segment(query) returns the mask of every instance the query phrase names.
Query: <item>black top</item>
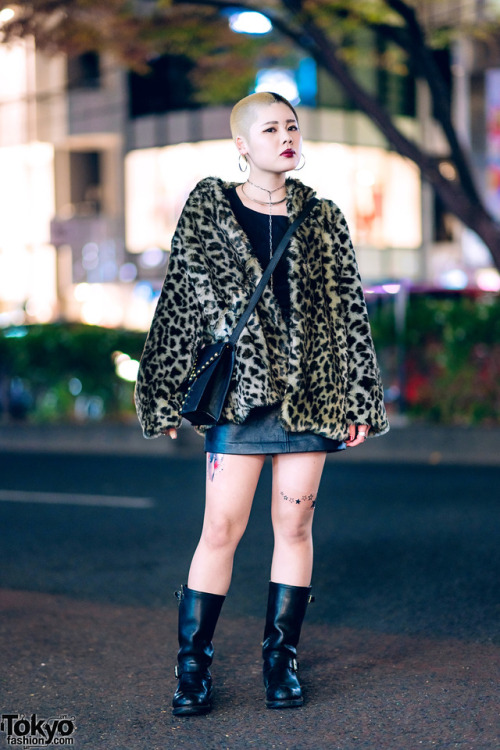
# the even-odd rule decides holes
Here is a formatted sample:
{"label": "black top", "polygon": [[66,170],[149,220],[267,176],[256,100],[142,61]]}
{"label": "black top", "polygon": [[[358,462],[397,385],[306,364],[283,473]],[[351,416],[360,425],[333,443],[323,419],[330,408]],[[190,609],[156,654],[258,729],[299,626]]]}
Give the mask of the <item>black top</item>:
{"label": "black top", "polygon": [[[235,188],[231,188],[227,194],[232,209],[239,224],[247,235],[253,250],[264,271],[270,261],[269,232],[269,214],[261,213],[248,208],[243,204],[237,193]],[[288,325],[290,312],[290,292],[286,260],[283,256],[278,263],[272,275],[273,291],[282,311],[285,321]],[[272,215],[272,247],[274,252],[289,226],[288,216]]]}

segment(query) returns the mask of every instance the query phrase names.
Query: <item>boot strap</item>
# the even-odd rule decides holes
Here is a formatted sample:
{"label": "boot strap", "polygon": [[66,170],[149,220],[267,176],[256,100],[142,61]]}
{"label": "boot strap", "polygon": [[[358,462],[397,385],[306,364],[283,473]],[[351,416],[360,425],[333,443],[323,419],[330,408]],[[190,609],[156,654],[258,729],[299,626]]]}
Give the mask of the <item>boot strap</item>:
{"label": "boot strap", "polygon": [[265,664],[265,668],[272,668],[276,666],[280,666],[288,668],[297,673],[299,668],[297,659],[283,652],[275,651],[264,656]]}
{"label": "boot strap", "polygon": [[208,666],[206,666],[199,664],[191,664],[185,665],[181,667],[177,664],[174,668],[174,673],[176,678],[178,679],[184,674],[196,674],[196,673],[209,675],[210,674]]}

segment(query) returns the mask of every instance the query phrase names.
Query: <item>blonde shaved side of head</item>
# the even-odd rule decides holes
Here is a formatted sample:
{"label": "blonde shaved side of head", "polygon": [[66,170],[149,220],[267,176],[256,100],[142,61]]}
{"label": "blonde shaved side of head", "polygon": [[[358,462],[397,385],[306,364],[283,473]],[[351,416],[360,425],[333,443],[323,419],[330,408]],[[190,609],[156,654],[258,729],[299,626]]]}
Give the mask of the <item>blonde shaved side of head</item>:
{"label": "blonde shaved side of head", "polygon": [[233,107],[230,118],[230,125],[233,141],[239,136],[244,138],[248,138],[250,128],[257,118],[257,112],[258,108],[264,105],[268,106],[275,103],[282,103],[288,106],[292,112],[298,123],[298,118],[294,108],[285,98],[278,94],[271,92],[258,92],[250,95],[242,99]]}

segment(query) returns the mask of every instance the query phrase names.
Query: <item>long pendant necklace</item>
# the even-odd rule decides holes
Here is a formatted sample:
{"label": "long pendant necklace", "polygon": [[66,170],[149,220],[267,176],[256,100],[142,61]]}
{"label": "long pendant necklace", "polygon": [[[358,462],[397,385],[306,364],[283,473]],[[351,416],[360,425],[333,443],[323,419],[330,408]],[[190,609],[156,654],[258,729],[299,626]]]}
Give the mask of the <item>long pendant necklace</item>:
{"label": "long pendant necklace", "polygon": [[[285,187],[285,183],[282,185],[272,190],[259,186],[247,179],[247,182],[253,186],[268,193],[269,197],[269,201],[260,201],[247,195],[246,190],[245,192],[243,183],[241,187],[244,195],[250,200],[260,205],[269,205],[269,257],[271,261],[273,251],[273,245],[272,238],[273,240],[272,225],[272,206],[280,204],[285,201],[287,196],[277,201],[272,201],[271,198],[272,193],[277,192]],[[270,283],[271,288],[273,291],[273,277],[271,274]]]}

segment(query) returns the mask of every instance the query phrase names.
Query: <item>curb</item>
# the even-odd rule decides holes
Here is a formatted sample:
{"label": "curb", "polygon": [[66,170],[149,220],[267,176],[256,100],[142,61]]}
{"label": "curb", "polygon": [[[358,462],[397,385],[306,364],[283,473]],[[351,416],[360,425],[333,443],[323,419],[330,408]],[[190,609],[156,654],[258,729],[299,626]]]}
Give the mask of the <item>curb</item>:
{"label": "curb", "polygon": [[[166,438],[144,440],[139,424],[134,422],[120,423],[37,425],[22,424],[0,425],[0,450],[9,452],[102,454],[107,455],[172,456],[180,458],[202,456],[204,451],[204,441],[185,420],[179,429],[177,441]],[[419,425],[394,425],[389,433],[380,438],[372,438],[357,449],[347,449],[338,454],[326,456],[328,460],[366,462],[487,465],[500,465],[500,427],[491,428]]]}

